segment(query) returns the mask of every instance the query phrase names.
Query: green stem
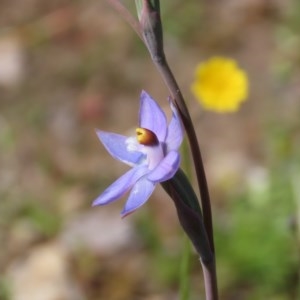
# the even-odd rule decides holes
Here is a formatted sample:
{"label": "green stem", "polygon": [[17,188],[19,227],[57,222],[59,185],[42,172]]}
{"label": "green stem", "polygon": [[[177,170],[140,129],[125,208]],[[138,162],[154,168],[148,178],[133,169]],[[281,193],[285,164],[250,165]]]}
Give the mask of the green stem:
{"label": "green stem", "polygon": [[191,264],[191,245],[189,240],[185,234],[183,237],[183,247],[182,256],[180,264],[180,295],[179,299],[182,300],[189,300],[190,298],[190,285],[189,276]]}

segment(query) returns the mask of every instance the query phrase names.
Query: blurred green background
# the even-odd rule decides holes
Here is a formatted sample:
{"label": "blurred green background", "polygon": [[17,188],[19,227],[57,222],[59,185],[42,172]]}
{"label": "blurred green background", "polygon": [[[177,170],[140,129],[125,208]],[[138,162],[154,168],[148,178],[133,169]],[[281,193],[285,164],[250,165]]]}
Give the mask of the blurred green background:
{"label": "blurred green background", "polygon": [[[111,158],[97,140],[94,128],[126,134],[136,126],[140,91],[145,88],[168,111],[167,90],[152,64],[144,47],[133,31],[105,1],[89,0],[85,1],[57,0],[53,1],[13,0],[0,2],[0,296],[0,300],[73,300],[80,299],[140,300],[178,299],[180,257],[183,247],[183,237],[172,202],[161,188],[157,189],[149,202],[134,214],[121,221],[119,214],[125,199],[104,207],[91,208],[91,203],[103,189],[125,171],[126,167]],[[162,1],[162,15],[167,57],[188,103],[202,148],[213,207],[220,299],[272,299],[276,300],[299,299],[300,217],[300,1],[294,0],[186,1]],[[191,94],[190,88],[196,64],[214,55],[220,55],[235,58],[248,73],[250,82],[250,97],[236,114],[219,114],[203,111]],[[202,273],[198,259],[194,253],[191,270],[191,299],[204,299]],[[134,14],[133,1],[126,0],[128,5]]]}

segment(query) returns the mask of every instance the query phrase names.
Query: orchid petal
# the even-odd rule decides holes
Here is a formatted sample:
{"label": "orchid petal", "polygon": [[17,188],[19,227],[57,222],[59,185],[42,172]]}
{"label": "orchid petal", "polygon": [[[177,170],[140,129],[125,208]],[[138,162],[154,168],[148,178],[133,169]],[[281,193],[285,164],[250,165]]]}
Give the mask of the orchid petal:
{"label": "orchid petal", "polygon": [[178,151],[170,151],[161,161],[157,167],[147,175],[147,179],[153,182],[162,182],[167,180],[173,177],[178,169],[179,168],[180,160],[180,155]]}
{"label": "orchid petal", "polygon": [[168,129],[166,140],[167,153],[168,152],[174,150],[178,150],[178,149],[182,142],[183,138],[183,130],[180,117],[177,110],[170,100],[170,105],[173,113],[172,118],[169,124]]}
{"label": "orchid petal", "polygon": [[135,151],[129,151],[127,145],[126,140],[128,140],[128,137],[121,135],[113,133],[103,131],[99,130],[96,130],[97,135],[100,140],[109,153],[116,159],[117,159],[131,166],[132,166],[138,163],[141,159],[143,155],[142,153]]}
{"label": "orchid petal", "polygon": [[151,98],[152,97],[143,90],[140,97],[141,105],[139,115],[139,127],[145,128],[154,132],[160,142],[166,141],[165,140],[167,132],[167,121],[165,113],[162,110],[155,100]]}
{"label": "orchid petal", "polygon": [[136,182],[138,180],[143,176],[149,171],[147,167],[145,166],[142,167],[140,166],[133,168],[128,171],[112,184],[94,201],[92,205],[95,206],[100,205],[104,205],[114,201],[123,196]]}
{"label": "orchid petal", "polygon": [[142,178],[135,184],[131,192],[123,210],[121,213],[121,216],[124,217],[133,212],[147,201],[152,193],[155,187],[155,184],[145,178]]}

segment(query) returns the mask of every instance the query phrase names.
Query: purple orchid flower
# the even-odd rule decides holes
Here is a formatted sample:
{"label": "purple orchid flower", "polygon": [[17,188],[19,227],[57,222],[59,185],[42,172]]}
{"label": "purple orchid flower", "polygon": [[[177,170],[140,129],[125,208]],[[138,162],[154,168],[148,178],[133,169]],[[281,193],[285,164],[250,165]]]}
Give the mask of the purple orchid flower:
{"label": "purple orchid flower", "polygon": [[131,189],[130,193],[123,210],[120,215],[124,217],[133,212],[147,201],[155,188],[156,184],[167,180],[173,177],[179,168],[180,162],[180,154],[178,150],[183,138],[183,132],[180,119],[174,106],[169,102],[173,113],[171,121],[168,126],[166,115],[154,99],[143,90],[140,97],[139,126],[136,130],[136,137],[130,137],[98,130],[96,132],[100,140],[111,156],[133,167],[112,184],[93,202],[93,206],[104,205],[114,201],[121,197]]}

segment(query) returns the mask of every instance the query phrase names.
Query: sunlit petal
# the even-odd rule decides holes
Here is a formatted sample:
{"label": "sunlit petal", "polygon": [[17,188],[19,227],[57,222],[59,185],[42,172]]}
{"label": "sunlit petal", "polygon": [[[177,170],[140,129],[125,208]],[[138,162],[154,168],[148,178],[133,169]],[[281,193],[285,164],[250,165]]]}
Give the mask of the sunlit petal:
{"label": "sunlit petal", "polygon": [[143,155],[142,153],[135,151],[129,151],[128,143],[126,143],[126,140],[128,140],[128,137],[121,135],[113,133],[111,133],[99,130],[96,130],[97,135],[100,140],[109,153],[116,159],[117,159],[131,166],[132,166],[138,163],[141,159]]}
{"label": "sunlit petal", "polygon": [[180,154],[176,151],[171,151],[165,156],[156,168],[147,175],[148,180],[155,182],[162,182],[167,180],[173,177],[177,170],[178,170],[180,162]]}
{"label": "sunlit petal", "polygon": [[183,130],[180,118],[177,110],[174,106],[170,100],[170,105],[173,113],[172,118],[168,127],[167,137],[166,138],[166,142],[167,152],[171,151],[172,150],[178,150],[178,149],[182,142],[183,138]]}
{"label": "sunlit petal", "polygon": [[165,114],[155,100],[151,98],[152,97],[143,90],[140,97],[141,99],[141,104],[139,116],[139,127],[144,128],[153,131],[156,135],[159,141],[165,141],[166,136],[167,132],[167,120]]}
{"label": "sunlit petal", "polygon": [[122,196],[131,189],[134,184],[138,180],[148,172],[148,168],[146,166],[140,167],[140,166],[131,169],[122,176],[112,184],[93,202],[93,206],[102,205],[104,205],[116,200]]}
{"label": "sunlit petal", "polygon": [[144,178],[140,179],[133,187],[128,199],[122,212],[121,211],[121,216],[124,217],[133,212],[145,203],[149,198],[153,191],[155,187],[155,184],[144,177]]}

